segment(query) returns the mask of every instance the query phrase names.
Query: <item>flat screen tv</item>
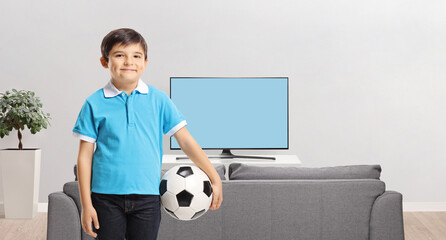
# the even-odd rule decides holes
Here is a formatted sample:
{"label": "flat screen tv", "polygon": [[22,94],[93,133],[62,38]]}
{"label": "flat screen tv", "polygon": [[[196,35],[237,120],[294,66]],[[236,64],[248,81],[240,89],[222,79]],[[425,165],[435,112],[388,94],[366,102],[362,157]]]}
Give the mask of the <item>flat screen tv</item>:
{"label": "flat screen tv", "polygon": [[[288,77],[170,77],[170,95],[172,100],[183,115],[187,122],[187,128],[202,149],[219,149],[223,150],[221,155],[207,157],[228,158],[263,158],[270,159],[270,157],[236,156],[231,154],[230,149],[260,150],[271,149],[289,149],[289,118],[288,95]],[[174,137],[170,137],[170,150],[179,150],[180,147]]]}

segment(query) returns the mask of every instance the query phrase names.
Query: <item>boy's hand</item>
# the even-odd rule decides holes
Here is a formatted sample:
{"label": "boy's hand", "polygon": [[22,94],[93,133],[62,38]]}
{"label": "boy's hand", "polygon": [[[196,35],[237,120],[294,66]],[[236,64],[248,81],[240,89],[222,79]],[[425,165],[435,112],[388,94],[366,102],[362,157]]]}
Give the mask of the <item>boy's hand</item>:
{"label": "boy's hand", "polygon": [[222,202],[223,198],[222,193],[222,184],[221,180],[212,164],[209,160],[206,155],[198,144],[193,138],[184,126],[173,135],[177,141],[184,153],[202,170],[207,174],[212,183],[213,193],[213,199],[211,205],[209,209],[213,210],[217,210],[220,206]]}
{"label": "boy's hand", "polygon": [[210,207],[208,208],[212,210],[217,210],[220,206],[222,202],[223,198],[222,189],[222,185],[221,181],[216,181],[218,182],[212,183],[213,197],[213,199]]}
{"label": "boy's hand", "polygon": [[95,238],[97,237],[97,235],[92,229],[92,220],[96,229],[99,229],[99,224],[96,210],[92,207],[94,206],[90,206],[82,209],[81,218],[82,227],[85,232],[89,235]]}

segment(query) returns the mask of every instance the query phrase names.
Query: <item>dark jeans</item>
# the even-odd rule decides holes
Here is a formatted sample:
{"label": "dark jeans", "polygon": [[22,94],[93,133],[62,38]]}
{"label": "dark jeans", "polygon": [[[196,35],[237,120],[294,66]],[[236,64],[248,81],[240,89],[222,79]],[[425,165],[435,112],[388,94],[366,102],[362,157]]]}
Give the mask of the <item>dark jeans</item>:
{"label": "dark jeans", "polygon": [[128,240],[156,240],[158,233],[161,218],[160,201],[160,195],[139,195],[135,194],[125,195],[101,194],[92,192],[91,197],[93,206],[97,212],[100,228],[96,230],[93,226],[94,231],[98,234],[96,240],[123,240],[124,236]]}

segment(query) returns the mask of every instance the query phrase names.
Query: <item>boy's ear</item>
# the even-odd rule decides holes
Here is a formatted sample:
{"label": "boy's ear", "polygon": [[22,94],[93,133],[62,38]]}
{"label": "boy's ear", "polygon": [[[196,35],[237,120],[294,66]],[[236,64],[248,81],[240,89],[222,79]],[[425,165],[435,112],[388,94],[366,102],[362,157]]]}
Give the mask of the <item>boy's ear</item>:
{"label": "boy's ear", "polygon": [[108,61],[103,57],[101,57],[100,60],[101,64],[104,68],[108,68]]}
{"label": "boy's ear", "polygon": [[144,66],[145,68],[148,62],[148,58],[146,59],[145,60]]}

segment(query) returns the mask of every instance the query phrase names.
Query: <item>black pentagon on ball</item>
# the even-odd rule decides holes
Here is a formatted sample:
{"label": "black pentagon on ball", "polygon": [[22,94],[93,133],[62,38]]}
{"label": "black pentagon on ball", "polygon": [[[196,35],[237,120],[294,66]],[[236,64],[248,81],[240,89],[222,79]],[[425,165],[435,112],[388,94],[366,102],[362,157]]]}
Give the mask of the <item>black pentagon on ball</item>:
{"label": "black pentagon on ball", "polygon": [[203,182],[204,184],[204,188],[203,192],[209,197],[210,197],[213,191],[212,188],[211,183],[209,181],[205,181]]}
{"label": "black pentagon on ball", "polygon": [[189,207],[192,201],[193,197],[193,195],[187,191],[185,190],[183,190],[183,191],[177,194],[176,196],[178,203],[180,207]]}
{"label": "black pentagon on ball", "polygon": [[180,167],[177,172],[177,174],[185,178],[189,176],[194,174],[191,167],[187,166],[183,166],[185,167]]}
{"label": "black pentagon on ball", "polygon": [[163,179],[162,181],[161,179],[160,188],[159,186],[160,195],[162,196],[167,190],[167,180]]}
{"label": "black pentagon on ball", "polygon": [[195,219],[199,217],[205,213],[205,209],[204,209],[200,211],[195,213],[192,217],[191,219]]}

